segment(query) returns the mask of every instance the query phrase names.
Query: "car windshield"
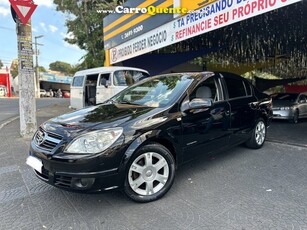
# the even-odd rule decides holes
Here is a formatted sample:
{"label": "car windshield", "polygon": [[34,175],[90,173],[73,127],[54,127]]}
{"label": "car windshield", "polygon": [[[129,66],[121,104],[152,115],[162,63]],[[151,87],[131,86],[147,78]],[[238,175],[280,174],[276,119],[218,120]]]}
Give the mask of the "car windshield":
{"label": "car windshield", "polygon": [[150,78],[145,80],[126,89],[109,100],[114,103],[127,104],[131,104],[143,106],[154,107],[164,107],[169,105],[173,103],[187,88],[193,80],[189,76],[185,75],[165,75],[167,76],[162,76]]}
{"label": "car windshield", "polygon": [[296,100],[298,95],[296,94],[283,93],[281,94],[272,95],[273,100],[278,100],[289,101],[294,102]]}

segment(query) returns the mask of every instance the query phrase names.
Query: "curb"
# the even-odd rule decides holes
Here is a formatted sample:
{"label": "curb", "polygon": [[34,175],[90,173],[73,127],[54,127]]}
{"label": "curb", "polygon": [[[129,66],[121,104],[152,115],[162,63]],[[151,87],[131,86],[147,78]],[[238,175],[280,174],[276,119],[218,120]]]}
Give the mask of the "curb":
{"label": "curb", "polygon": [[275,143],[291,146],[298,147],[307,148],[307,145],[295,143],[290,142],[278,141],[280,140],[267,139],[266,141],[271,143]]}
{"label": "curb", "polygon": [[0,124],[0,130],[7,125],[16,120],[20,117],[18,116],[11,118],[6,121],[5,122]]}

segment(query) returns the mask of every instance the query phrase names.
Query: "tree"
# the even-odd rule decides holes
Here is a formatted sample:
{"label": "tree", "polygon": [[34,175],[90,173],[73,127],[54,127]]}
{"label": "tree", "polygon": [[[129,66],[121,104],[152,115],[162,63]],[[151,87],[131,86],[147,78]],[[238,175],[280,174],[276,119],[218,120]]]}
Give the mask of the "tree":
{"label": "tree", "polygon": [[42,66],[37,67],[39,68],[39,72],[47,72],[45,68]]}
{"label": "tree", "polygon": [[71,71],[72,67],[69,63],[58,61],[54,62],[49,64],[49,69],[54,71],[58,71],[61,72],[65,74],[69,74]]}
{"label": "tree", "polygon": [[56,4],[57,10],[67,14],[71,18],[66,21],[66,25],[68,29],[68,33],[72,35],[65,39],[68,43],[77,45],[79,48],[87,51],[87,53],[84,57],[84,61],[81,65],[81,68],[89,68],[102,66],[105,58],[104,54],[103,35],[103,18],[107,15],[102,13],[97,12],[98,9],[114,9],[119,2],[116,0],[106,0],[102,2],[101,0],[79,0],[75,1],[67,0],[54,0],[54,4]]}
{"label": "tree", "polygon": [[18,71],[18,63],[14,64],[13,64],[11,68],[11,71],[10,71],[13,78],[17,77],[19,72]]}
{"label": "tree", "polygon": [[82,66],[80,65],[72,65],[71,72],[70,70],[70,75],[74,75],[77,71],[82,70]]}
{"label": "tree", "polygon": [[0,69],[4,66],[2,61],[0,59]]}

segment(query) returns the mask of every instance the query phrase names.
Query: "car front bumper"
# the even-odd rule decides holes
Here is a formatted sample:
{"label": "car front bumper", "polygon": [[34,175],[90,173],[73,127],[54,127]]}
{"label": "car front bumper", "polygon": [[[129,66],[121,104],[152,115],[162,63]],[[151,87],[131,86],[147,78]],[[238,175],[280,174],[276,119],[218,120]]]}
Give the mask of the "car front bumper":
{"label": "car front bumper", "polygon": [[273,119],[281,119],[288,120],[293,118],[293,114],[292,110],[273,110]]}
{"label": "car front bumper", "polygon": [[[37,177],[47,183],[56,187],[67,190],[80,191],[93,192],[114,189],[123,186],[124,174],[119,172],[118,166],[121,164],[116,163],[121,157],[119,156],[122,151],[116,152],[115,157],[107,157],[100,155],[101,156],[86,157],[78,159],[65,159],[57,158],[51,155],[46,154],[39,150],[32,142],[30,148],[29,157],[32,157],[38,160],[42,165],[40,169],[33,169]],[[114,163],[109,164],[110,161]]]}
{"label": "car front bumper", "polygon": [[120,184],[115,182],[118,181],[118,170],[117,168],[109,170],[97,172],[86,172],[78,173],[55,171],[49,171],[43,166],[41,173],[34,169],[35,174],[38,178],[49,184],[62,189],[74,191],[81,191],[94,192],[113,189],[120,187]]}

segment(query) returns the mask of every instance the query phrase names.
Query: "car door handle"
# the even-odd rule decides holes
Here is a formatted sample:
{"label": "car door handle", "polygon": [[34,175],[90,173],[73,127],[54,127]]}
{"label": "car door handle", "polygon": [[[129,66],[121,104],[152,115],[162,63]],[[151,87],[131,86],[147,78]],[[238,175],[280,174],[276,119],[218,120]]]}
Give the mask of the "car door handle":
{"label": "car door handle", "polygon": [[80,95],[84,93],[83,92],[79,92]]}
{"label": "car door handle", "polygon": [[98,92],[96,92],[96,95],[101,94]]}

